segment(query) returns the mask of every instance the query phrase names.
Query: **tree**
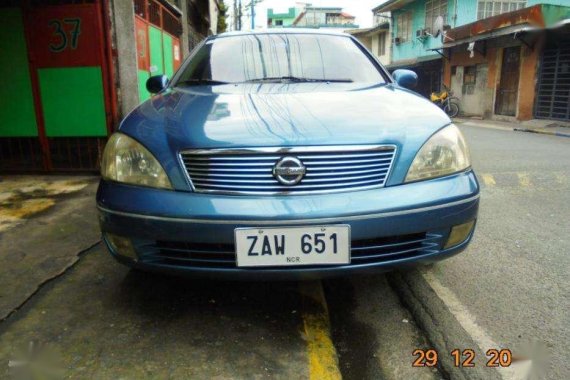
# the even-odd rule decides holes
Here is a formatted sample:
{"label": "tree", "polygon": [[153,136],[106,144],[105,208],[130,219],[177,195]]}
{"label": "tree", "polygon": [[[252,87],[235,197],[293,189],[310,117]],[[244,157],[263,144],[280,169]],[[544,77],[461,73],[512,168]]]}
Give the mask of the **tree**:
{"label": "tree", "polygon": [[220,0],[219,5],[219,11],[217,23],[217,33],[222,33],[226,31],[227,30],[226,15],[227,11],[227,7],[224,2],[223,0]]}

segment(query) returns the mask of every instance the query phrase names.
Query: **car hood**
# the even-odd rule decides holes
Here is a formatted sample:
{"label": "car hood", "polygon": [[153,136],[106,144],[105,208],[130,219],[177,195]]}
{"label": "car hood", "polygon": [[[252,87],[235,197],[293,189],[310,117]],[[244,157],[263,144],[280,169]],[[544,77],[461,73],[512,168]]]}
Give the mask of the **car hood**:
{"label": "car hood", "polygon": [[[393,144],[398,148],[397,161],[407,168],[417,151],[429,136],[451,122],[446,114],[427,100],[413,92],[391,84],[364,87],[354,84],[324,83],[301,83],[297,84],[249,84],[171,88],[141,105],[131,112],[121,125],[120,131],[133,137],[143,144],[159,159],[173,180],[181,180],[177,155],[180,150],[196,148],[204,149],[211,148],[297,146],[331,145]],[[402,177],[397,165],[392,177]]]}

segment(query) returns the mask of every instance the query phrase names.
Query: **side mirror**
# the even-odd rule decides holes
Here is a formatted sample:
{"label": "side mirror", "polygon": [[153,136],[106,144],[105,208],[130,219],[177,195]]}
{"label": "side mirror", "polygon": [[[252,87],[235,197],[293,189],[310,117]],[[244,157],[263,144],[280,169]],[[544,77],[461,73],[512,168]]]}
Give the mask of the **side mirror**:
{"label": "side mirror", "polygon": [[149,78],[146,82],[146,87],[147,91],[153,94],[159,93],[167,87],[169,80],[165,75],[157,75]]}
{"label": "side mirror", "polygon": [[413,71],[405,69],[398,69],[393,72],[392,75],[398,85],[406,88],[411,89],[415,88],[418,82],[418,78],[417,74]]}

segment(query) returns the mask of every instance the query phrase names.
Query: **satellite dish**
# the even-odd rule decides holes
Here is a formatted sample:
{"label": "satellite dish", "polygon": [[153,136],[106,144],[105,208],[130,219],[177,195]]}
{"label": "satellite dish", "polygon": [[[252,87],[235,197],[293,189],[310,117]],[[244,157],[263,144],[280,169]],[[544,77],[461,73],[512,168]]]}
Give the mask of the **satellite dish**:
{"label": "satellite dish", "polygon": [[433,37],[437,37],[443,32],[444,22],[443,16],[440,15],[434,20],[433,25],[432,34],[435,36]]}

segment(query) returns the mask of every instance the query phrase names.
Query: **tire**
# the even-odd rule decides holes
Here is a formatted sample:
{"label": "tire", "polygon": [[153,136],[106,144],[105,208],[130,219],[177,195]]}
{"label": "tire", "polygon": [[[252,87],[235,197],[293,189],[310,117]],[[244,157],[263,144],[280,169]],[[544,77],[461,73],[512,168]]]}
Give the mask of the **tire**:
{"label": "tire", "polygon": [[451,118],[456,117],[459,113],[459,106],[457,103],[453,102],[446,102],[448,103],[444,106],[444,110],[449,117]]}

